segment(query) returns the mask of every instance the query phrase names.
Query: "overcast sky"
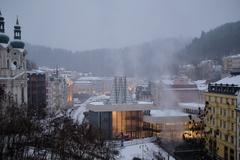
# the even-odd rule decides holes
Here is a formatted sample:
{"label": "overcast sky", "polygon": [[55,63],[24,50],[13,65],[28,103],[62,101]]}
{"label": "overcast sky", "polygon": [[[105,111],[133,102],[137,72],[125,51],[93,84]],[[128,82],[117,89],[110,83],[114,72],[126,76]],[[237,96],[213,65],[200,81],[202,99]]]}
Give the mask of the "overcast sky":
{"label": "overcast sky", "polygon": [[73,50],[83,50],[101,48],[116,48],[141,43],[158,38],[173,37],[190,37],[199,36],[202,30],[207,31],[219,25],[229,22],[240,20],[240,0],[0,0],[0,9],[5,18],[6,26],[6,31],[11,37],[13,36],[12,29],[16,19],[17,14],[22,28],[22,34],[23,40],[31,43],[53,47],[62,48]]}

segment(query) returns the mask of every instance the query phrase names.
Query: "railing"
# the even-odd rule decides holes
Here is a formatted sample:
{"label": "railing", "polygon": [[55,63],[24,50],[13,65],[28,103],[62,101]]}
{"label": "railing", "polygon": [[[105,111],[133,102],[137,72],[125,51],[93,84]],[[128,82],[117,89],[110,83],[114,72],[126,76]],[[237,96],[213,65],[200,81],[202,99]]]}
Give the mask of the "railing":
{"label": "railing", "polygon": [[235,95],[235,94],[239,89],[240,88],[236,85],[232,84],[231,85],[227,84],[209,84],[208,87],[208,92],[213,93],[218,93],[222,94]]}

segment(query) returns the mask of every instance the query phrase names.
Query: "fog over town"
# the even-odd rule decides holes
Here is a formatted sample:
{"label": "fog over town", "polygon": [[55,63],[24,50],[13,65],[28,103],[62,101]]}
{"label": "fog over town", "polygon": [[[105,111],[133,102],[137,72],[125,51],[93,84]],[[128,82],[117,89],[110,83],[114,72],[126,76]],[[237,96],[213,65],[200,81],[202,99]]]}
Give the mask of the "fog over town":
{"label": "fog over town", "polygon": [[0,0],[0,159],[18,160],[87,160],[91,159],[116,160],[240,160],[240,8],[240,0],[234,0],[190,0],[86,0],[20,0]]}

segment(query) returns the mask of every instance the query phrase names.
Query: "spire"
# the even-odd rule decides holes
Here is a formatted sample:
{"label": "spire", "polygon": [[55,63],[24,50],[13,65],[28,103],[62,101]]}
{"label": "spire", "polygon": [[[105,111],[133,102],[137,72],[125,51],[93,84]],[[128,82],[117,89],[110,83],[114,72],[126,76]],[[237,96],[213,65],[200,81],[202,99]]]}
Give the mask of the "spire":
{"label": "spire", "polygon": [[4,16],[3,18],[2,14],[0,10],[0,33],[4,33],[5,31],[5,27]]}
{"label": "spire", "polygon": [[16,24],[14,27],[14,39],[22,40],[21,39],[21,28],[19,24],[18,16],[17,15]]}
{"label": "spire", "polygon": [[19,25],[18,17],[17,15],[16,25]]}

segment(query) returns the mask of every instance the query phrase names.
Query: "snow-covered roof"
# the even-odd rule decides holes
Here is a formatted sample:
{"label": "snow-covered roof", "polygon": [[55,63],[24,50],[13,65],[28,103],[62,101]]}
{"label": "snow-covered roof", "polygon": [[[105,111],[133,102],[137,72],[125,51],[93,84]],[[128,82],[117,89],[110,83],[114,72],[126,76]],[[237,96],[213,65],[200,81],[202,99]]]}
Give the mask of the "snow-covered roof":
{"label": "snow-covered roof", "polygon": [[121,111],[143,111],[147,110],[156,109],[156,106],[152,104],[139,104],[135,103],[129,104],[110,104],[98,105],[101,103],[97,103],[97,105],[95,105],[91,103],[87,105],[87,109],[95,112],[104,112]]}
{"label": "snow-covered roof", "polygon": [[204,60],[200,62],[200,66],[201,65],[209,63],[213,63],[213,60]]}
{"label": "snow-covered roof", "polygon": [[170,79],[165,79],[161,80],[163,84],[168,85],[173,85],[174,83],[174,81]]}
{"label": "snow-covered roof", "polygon": [[231,85],[232,84],[240,86],[240,75],[235,75],[237,76],[229,76],[218,81],[213,84],[226,84]]}
{"label": "snow-covered roof", "polygon": [[204,108],[205,105],[200,103],[190,102],[192,103],[178,103],[179,106],[184,108],[197,109],[200,107],[200,108]]}
{"label": "snow-covered roof", "polygon": [[207,80],[198,80],[193,82],[197,85],[198,90],[205,91],[207,90],[208,86],[207,82],[205,81]]}
{"label": "snow-covered roof", "polygon": [[240,54],[235,54],[237,55],[233,55],[225,57],[223,58],[240,58]]}
{"label": "snow-covered roof", "polygon": [[89,81],[98,80],[102,80],[102,78],[100,77],[81,77],[77,80],[82,81]]}
{"label": "snow-covered roof", "polygon": [[90,81],[80,80],[74,81],[75,84],[92,84],[92,82]]}
{"label": "snow-covered roof", "polygon": [[0,77],[0,80],[12,80],[17,78],[22,75],[26,73],[27,72],[22,72],[18,74],[13,77]]}
{"label": "snow-covered roof", "polygon": [[[143,117],[143,121],[149,123],[177,123],[181,124],[185,123],[189,121],[189,114],[185,113],[184,112],[180,110],[168,109],[155,109],[150,111],[150,116],[148,115],[146,115]],[[196,116],[193,116],[194,119],[197,119]]]}
{"label": "snow-covered roof", "polygon": [[149,105],[147,104],[152,105],[153,104],[152,100],[151,102],[147,101],[137,101],[138,104],[145,104]]}
{"label": "snow-covered roof", "polygon": [[0,44],[3,48],[7,48],[8,46],[8,44],[0,43]]}
{"label": "snow-covered roof", "polygon": [[27,71],[28,74],[45,74],[45,72],[41,70],[30,70],[32,71]]}
{"label": "snow-covered roof", "polygon": [[94,105],[104,105],[104,102],[102,101],[98,102],[100,101],[96,102],[92,102],[89,104]]}
{"label": "snow-covered roof", "polygon": [[71,117],[75,122],[82,123],[84,119],[84,112],[88,111],[88,109],[86,107],[89,103],[94,102],[100,101],[103,100],[109,99],[109,96],[101,95],[99,96],[93,96],[91,97],[83,103],[82,104],[78,104],[78,100],[74,101],[77,102],[74,106],[76,108],[72,110],[70,114]]}
{"label": "snow-covered roof", "polygon": [[168,117],[183,116],[187,116],[189,115],[185,113],[180,110],[172,109],[161,109],[156,110],[152,110],[150,111],[150,115],[153,117]]}

